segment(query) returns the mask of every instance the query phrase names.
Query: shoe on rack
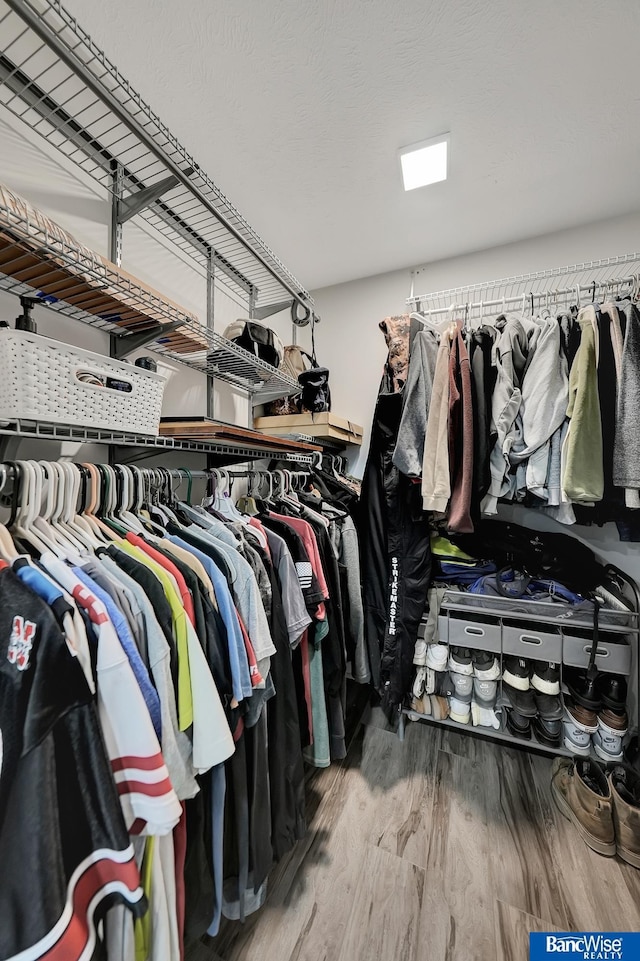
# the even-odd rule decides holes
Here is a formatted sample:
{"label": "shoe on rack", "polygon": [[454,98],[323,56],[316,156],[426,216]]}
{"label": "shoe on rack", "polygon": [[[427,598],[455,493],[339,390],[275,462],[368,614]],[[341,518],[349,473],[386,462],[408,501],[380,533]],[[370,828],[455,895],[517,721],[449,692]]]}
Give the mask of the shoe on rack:
{"label": "shoe on rack", "polygon": [[535,661],[531,681],[531,686],[541,693],[549,695],[560,695],[560,672],[558,663],[539,661]]}
{"label": "shoe on rack", "polygon": [[488,707],[493,708],[496,702],[498,685],[496,680],[483,680],[475,678],[473,684],[474,700]]}
{"label": "shoe on rack", "polygon": [[633,769],[623,765],[615,765],[609,772],[609,779],[613,801],[613,819],[615,828],[617,853],[621,858],[635,867],[640,869],[640,774]]}
{"label": "shoe on rack", "polygon": [[463,724],[469,724],[471,719],[470,702],[463,701],[459,700],[454,694],[449,700],[449,717],[456,722]]}
{"label": "shoe on rack", "polygon": [[410,710],[414,713],[422,716],[431,714],[431,708],[430,697],[427,695],[423,695],[419,697],[413,696],[410,703]]}
{"label": "shoe on rack", "polygon": [[533,690],[534,700],[539,716],[547,721],[561,721],[564,711],[561,697],[558,695],[552,695]]}
{"label": "shoe on rack", "polygon": [[596,755],[602,760],[606,762],[619,761],[623,759],[623,755],[622,736],[615,734],[606,732],[599,726],[598,730],[592,735],[592,742]]}
{"label": "shoe on rack", "polygon": [[470,649],[459,647],[451,647],[450,652],[448,665],[450,672],[465,675],[472,676],[474,671]]}
{"label": "shoe on rack", "polygon": [[531,728],[531,718],[519,714],[516,710],[506,710],[506,722],[509,733],[513,736],[521,739],[530,740],[532,735]]}
{"label": "shoe on rack", "polygon": [[625,710],[619,712],[603,708],[598,714],[597,722],[598,724],[598,729],[602,730],[604,733],[624,737],[628,730],[628,717]]}
{"label": "shoe on rack", "polygon": [[447,697],[454,694],[455,689],[451,679],[451,674],[447,671],[442,672],[432,672],[434,679],[434,690],[430,693],[443,697]]}
{"label": "shoe on rack", "polygon": [[613,711],[620,712],[624,711],[626,707],[627,697],[627,681],[622,675],[604,674],[598,676],[597,687],[598,694],[603,705]]}
{"label": "shoe on rack", "polygon": [[473,688],[473,678],[470,676],[450,672],[450,679],[454,689],[453,697],[454,697],[466,703],[471,703]]}
{"label": "shoe on rack", "polygon": [[576,726],[573,720],[566,711],[563,723],[563,742],[565,747],[573,754],[585,757],[589,757],[591,752],[591,733],[587,732]]}
{"label": "shoe on rack", "polygon": [[502,690],[503,694],[507,699],[512,709],[522,716],[529,717],[534,717],[537,713],[537,709],[533,691],[518,689],[503,681]]}
{"label": "shoe on rack", "polygon": [[431,713],[435,721],[436,720],[445,720],[449,715],[449,703],[446,697],[431,695],[430,699],[431,703]]}
{"label": "shoe on rack", "polygon": [[447,662],[449,654],[449,649],[447,645],[437,643],[433,643],[428,645],[426,657],[426,666],[435,671],[445,671],[447,668]]}
{"label": "shoe on rack", "polygon": [[624,748],[624,761],[626,765],[634,769],[640,773],[640,738],[638,734],[634,734],[630,738]]}
{"label": "shoe on rack", "polygon": [[583,732],[593,733],[598,729],[597,715],[595,711],[591,711],[581,706],[574,703],[569,697],[564,697],[565,715],[565,719],[572,722],[575,727]]}
{"label": "shoe on rack", "polygon": [[585,670],[567,668],[564,673],[565,683],[574,703],[588,710],[597,712],[601,706],[601,698],[598,689],[598,681],[599,675],[595,673],[590,674]]}
{"label": "shoe on rack", "polygon": [[474,676],[482,680],[491,681],[499,680],[501,675],[499,659],[494,654],[485,651],[475,650],[472,655]]}
{"label": "shoe on rack", "polygon": [[412,689],[412,694],[414,699],[420,699],[425,692],[425,689],[427,670],[426,666],[422,666],[417,669]]}
{"label": "shoe on rack", "polygon": [[414,666],[422,666],[426,665],[427,643],[423,638],[419,637],[418,638],[415,645],[413,661]]}
{"label": "shoe on rack", "polygon": [[613,856],[616,851],[616,844],[613,817],[613,803],[611,786],[601,765],[592,759],[583,758],[572,760],[557,757],[552,768],[551,788],[554,801],[561,814],[572,822],[587,845],[598,853],[607,856]]}
{"label": "shoe on rack", "polygon": [[438,675],[432,669],[425,666],[424,668],[418,668],[425,671],[424,694],[429,695],[433,693],[435,689],[435,680]]}
{"label": "shoe on rack", "polygon": [[532,670],[531,662],[529,660],[515,656],[506,656],[503,660],[503,680],[512,687],[522,691],[528,691],[530,687],[530,681]]}
{"label": "shoe on rack", "polygon": [[[471,713],[473,726],[477,726],[490,727],[496,730],[500,730],[500,720],[494,708],[494,706],[482,701],[478,701],[474,699],[471,704]],[[493,682],[483,682],[486,683],[495,683]]]}
{"label": "shoe on rack", "polygon": [[560,747],[562,742],[563,727],[561,719],[551,720],[538,716],[532,720],[532,726],[533,732],[538,742],[544,745],[555,748]]}

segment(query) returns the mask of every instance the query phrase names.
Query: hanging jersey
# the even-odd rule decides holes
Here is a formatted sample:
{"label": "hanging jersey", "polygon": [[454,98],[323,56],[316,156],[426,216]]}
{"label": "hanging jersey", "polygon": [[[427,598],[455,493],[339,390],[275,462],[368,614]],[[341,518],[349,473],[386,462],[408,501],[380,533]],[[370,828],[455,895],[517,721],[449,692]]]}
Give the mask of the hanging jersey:
{"label": "hanging jersey", "polygon": [[10,570],[0,570],[0,866],[0,957],[5,961],[82,961],[92,956],[96,940],[96,924],[111,904],[124,903],[139,917],[146,907],[133,850],[130,844],[92,698],[78,658],[74,656],[47,605]]}
{"label": "hanging jersey", "polygon": [[98,639],[97,671],[98,708],[103,734],[128,830],[133,834],[164,834],[171,831],[180,818],[182,809],[173,788],[147,708],[131,667],[104,606],[63,562],[48,552],[41,556],[41,562],[47,569],[88,613]]}

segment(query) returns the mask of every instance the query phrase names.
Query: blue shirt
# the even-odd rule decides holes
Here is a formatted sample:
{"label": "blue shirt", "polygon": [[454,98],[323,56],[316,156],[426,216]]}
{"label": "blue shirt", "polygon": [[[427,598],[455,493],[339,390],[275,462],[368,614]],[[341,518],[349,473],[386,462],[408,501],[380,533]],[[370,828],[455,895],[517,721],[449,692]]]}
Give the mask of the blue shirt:
{"label": "blue shirt", "polygon": [[167,538],[173,543],[188,551],[202,563],[213,585],[219,611],[225,625],[227,633],[233,692],[235,699],[239,701],[252,696],[253,691],[244,641],[234,603],[225,577],[212,560],[206,554],[175,535],[168,534]]}
{"label": "blue shirt", "polygon": [[159,696],[151,681],[146,667],[139,653],[125,617],[107,592],[102,589],[84,570],[78,567],[72,567],[73,572],[92,593],[96,598],[102,602],[113,625],[119,640],[128,659],[150,715],[158,740],[161,741],[161,710]]}

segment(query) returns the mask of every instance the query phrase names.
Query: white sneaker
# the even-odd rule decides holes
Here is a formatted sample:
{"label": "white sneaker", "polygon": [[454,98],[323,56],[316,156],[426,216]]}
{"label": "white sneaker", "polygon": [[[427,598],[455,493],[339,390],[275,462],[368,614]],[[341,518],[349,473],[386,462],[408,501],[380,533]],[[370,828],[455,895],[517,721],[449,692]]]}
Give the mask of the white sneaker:
{"label": "white sneaker", "polygon": [[426,657],[426,666],[435,671],[446,671],[449,651],[448,646],[438,643],[433,643],[428,646]]}
{"label": "white sneaker", "polygon": [[490,727],[498,730],[500,727],[500,721],[493,708],[482,703],[474,700],[471,705],[472,722],[474,726],[479,726]]}
{"label": "white sneaker", "polygon": [[495,706],[497,695],[497,680],[482,680],[477,677],[474,681],[474,698],[480,703],[491,708]]}
{"label": "white sneaker", "polygon": [[455,692],[454,696],[466,702],[470,702],[473,689],[473,677],[450,672],[451,681],[454,687]]}
{"label": "white sneaker", "polygon": [[591,747],[591,733],[583,730],[577,726],[571,719],[566,720],[567,716],[565,712],[565,719],[563,724],[564,738],[564,746],[574,754],[581,756],[589,756]]}
{"label": "white sneaker", "polygon": [[473,662],[474,676],[479,679],[485,681],[497,681],[501,676],[501,671],[499,659],[486,652],[478,651],[474,653]]}
{"label": "white sneaker", "polygon": [[425,691],[425,685],[427,669],[424,665],[417,669],[413,685],[412,692],[414,698],[417,699],[421,698]]}
{"label": "white sneaker", "polygon": [[419,637],[416,642],[413,661],[415,666],[422,666],[426,665],[427,645],[426,641]]}
{"label": "white sneaker", "polygon": [[453,695],[449,700],[449,715],[452,720],[462,724],[469,724],[471,717],[470,705],[460,700]]}
{"label": "white sneaker", "polygon": [[597,756],[604,761],[620,760],[623,756],[622,741],[622,736],[619,735],[606,733],[601,727],[592,736],[592,743]]}

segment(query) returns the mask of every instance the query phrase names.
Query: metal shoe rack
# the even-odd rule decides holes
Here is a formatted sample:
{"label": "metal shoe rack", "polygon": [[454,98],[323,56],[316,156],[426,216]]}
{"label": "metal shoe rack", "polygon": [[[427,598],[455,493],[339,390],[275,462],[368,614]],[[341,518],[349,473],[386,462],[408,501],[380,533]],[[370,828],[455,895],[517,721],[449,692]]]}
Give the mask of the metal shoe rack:
{"label": "metal shoe rack", "polygon": [[[110,264],[99,257],[79,259],[78,250],[45,233],[35,223],[20,223],[15,210],[0,209],[0,289],[41,299],[49,308],[111,333],[111,356],[121,357],[143,346],[207,375],[244,388],[256,405],[297,391],[298,383],[217,334],[213,328],[215,291],[223,291],[243,306],[249,316],[264,318],[294,305],[301,324],[315,317],[313,298],[293,276],[76,21],[57,0],[0,0],[0,111],[9,111],[101,186],[111,199]],[[130,220],[142,221],[159,240],[187,258],[206,286],[206,325],[162,297],[151,294],[120,268],[122,260],[123,225]]]}
{"label": "metal shoe rack", "polygon": [[[504,656],[509,656],[558,663],[562,688],[564,668],[587,668],[594,634],[593,615],[588,611],[573,610],[565,604],[479,595],[453,589],[445,591],[438,617],[438,639],[443,644],[491,652],[498,658],[502,669]],[[626,676],[630,683],[627,707],[630,731],[639,729],[640,659],[638,655],[638,638],[640,634],[640,600],[635,583],[617,568],[609,567],[606,573],[614,574],[623,587],[624,596],[632,608],[627,612],[604,608],[600,610],[598,643],[595,664],[598,671]],[[546,754],[571,756],[571,752],[562,745],[556,748],[537,741],[534,734],[530,739],[515,737],[506,729],[506,716],[503,708],[500,729],[462,724],[448,719],[440,721],[404,708],[400,717],[399,736],[403,740],[406,719],[448,727],[465,733]],[[425,621],[419,627],[419,635],[425,637]],[[499,700],[503,681],[499,681]]]}

